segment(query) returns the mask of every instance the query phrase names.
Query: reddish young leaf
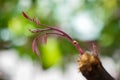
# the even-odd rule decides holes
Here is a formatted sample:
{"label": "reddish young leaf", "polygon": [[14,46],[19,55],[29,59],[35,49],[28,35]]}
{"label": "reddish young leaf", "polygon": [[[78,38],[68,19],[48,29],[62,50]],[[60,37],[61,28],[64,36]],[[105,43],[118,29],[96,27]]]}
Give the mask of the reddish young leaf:
{"label": "reddish young leaf", "polygon": [[44,34],[42,37],[42,43],[45,44],[47,43],[47,34]]}
{"label": "reddish young leaf", "polygon": [[38,39],[36,37],[33,41],[32,46],[32,51],[35,52],[39,57],[40,55],[40,53],[37,46]]}
{"label": "reddish young leaf", "polygon": [[36,46],[37,42],[36,44],[36,38],[35,38],[32,43],[32,51],[35,52],[35,49],[37,45]]}
{"label": "reddish young leaf", "polygon": [[24,12],[22,12],[23,16],[31,21],[32,19]]}
{"label": "reddish young leaf", "polygon": [[40,56],[40,53],[37,46],[35,49],[36,54],[39,56]]}

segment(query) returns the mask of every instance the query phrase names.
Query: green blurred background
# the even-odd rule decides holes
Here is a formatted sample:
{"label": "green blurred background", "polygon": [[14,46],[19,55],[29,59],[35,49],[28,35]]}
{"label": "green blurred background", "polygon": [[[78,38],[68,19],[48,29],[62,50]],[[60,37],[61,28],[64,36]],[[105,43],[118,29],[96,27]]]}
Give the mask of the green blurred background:
{"label": "green blurred background", "polygon": [[52,36],[49,37],[46,45],[42,45],[38,47],[41,53],[41,56],[39,57],[35,54],[33,54],[31,47],[32,41],[36,35],[31,33],[28,29],[33,29],[38,28],[40,27],[31,22],[25,19],[22,15],[22,11],[26,12],[26,13],[32,17],[36,16],[40,19],[41,23],[42,23],[53,26],[58,26],[76,40],[78,41],[83,50],[92,50],[91,42],[92,43],[93,42],[97,45],[99,52],[101,56],[107,56],[113,59],[117,65],[120,63],[120,10],[120,0],[0,0],[0,50],[8,50],[12,49],[16,50],[21,58],[24,57],[26,58],[29,57],[34,61],[38,62],[42,65],[43,69],[47,69],[55,65],[59,65],[64,70],[66,65],[70,63],[74,60],[77,60],[78,52],[72,44],[71,42],[70,42],[66,39],[60,37],[60,38]]}

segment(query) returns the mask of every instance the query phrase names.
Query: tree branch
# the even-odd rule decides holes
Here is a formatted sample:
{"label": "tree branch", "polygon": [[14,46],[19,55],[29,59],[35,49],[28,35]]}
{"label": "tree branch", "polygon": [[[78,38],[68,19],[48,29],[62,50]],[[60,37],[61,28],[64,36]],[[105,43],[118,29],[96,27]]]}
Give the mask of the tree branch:
{"label": "tree branch", "polygon": [[88,80],[115,80],[104,68],[102,65],[101,61],[100,61],[99,57],[94,54],[90,52],[86,51],[83,55],[80,56],[78,60],[79,68],[79,69],[84,77]]}

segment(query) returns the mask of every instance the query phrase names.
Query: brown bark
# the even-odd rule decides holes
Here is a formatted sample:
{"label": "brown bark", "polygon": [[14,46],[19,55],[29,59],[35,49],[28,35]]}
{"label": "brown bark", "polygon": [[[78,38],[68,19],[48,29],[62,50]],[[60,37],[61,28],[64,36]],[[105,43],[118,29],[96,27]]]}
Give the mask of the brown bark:
{"label": "brown bark", "polygon": [[83,55],[80,56],[78,60],[79,68],[79,69],[84,77],[88,80],[115,80],[104,68],[102,65],[100,60],[98,56],[92,53],[92,55],[90,52],[86,51]]}

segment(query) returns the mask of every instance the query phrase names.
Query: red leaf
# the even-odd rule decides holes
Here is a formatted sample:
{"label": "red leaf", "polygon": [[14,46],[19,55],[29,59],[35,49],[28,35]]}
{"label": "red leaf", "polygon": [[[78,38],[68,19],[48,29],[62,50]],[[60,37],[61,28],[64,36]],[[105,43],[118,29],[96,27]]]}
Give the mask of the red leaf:
{"label": "red leaf", "polygon": [[32,51],[35,52],[39,57],[40,55],[40,53],[37,46],[37,39],[39,38],[35,38],[33,41],[32,46]]}
{"label": "red leaf", "polygon": [[31,18],[24,12],[22,12],[23,16],[28,19]]}
{"label": "red leaf", "polygon": [[47,43],[47,34],[44,34],[42,38],[42,43],[45,44]]}
{"label": "red leaf", "polygon": [[35,38],[32,43],[32,51],[35,52],[35,49],[37,45],[36,44],[36,38]]}
{"label": "red leaf", "polygon": [[31,21],[33,20],[24,12],[22,12],[23,16]]}
{"label": "red leaf", "polygon": [[35,49],[36,54],[39,56],[40,56],[40,53],[37,47]]}

